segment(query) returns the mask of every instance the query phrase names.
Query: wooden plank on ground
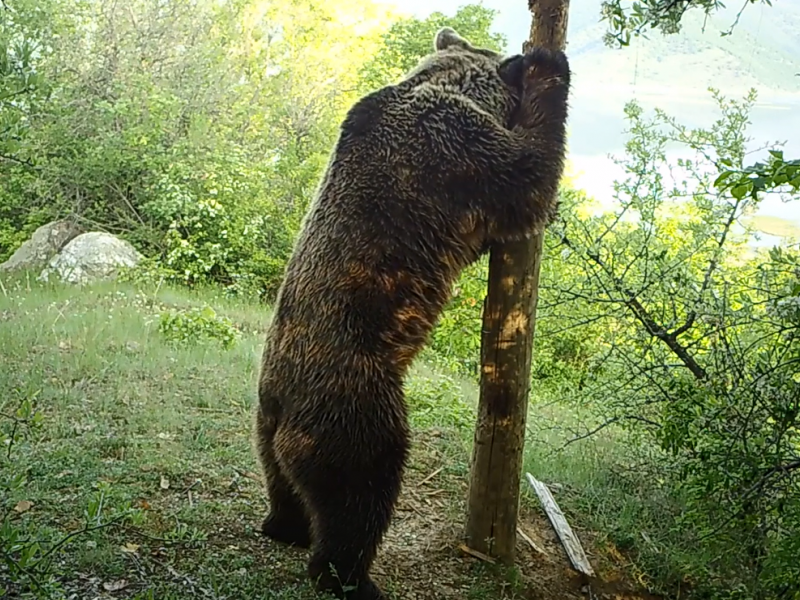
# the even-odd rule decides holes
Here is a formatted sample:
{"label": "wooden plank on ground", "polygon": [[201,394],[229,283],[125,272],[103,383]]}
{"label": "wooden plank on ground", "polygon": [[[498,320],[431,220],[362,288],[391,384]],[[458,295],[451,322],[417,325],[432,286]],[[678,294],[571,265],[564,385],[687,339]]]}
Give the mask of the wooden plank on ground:
{"label": "wooden plank on ground", "polygon": [[572,530],[550,491],[545,484],[535,479],[530,473],[526,473],[527,480],[537,495],[567,554],[574,568],[587,576],[594,577],[594,572],[577,537]]}

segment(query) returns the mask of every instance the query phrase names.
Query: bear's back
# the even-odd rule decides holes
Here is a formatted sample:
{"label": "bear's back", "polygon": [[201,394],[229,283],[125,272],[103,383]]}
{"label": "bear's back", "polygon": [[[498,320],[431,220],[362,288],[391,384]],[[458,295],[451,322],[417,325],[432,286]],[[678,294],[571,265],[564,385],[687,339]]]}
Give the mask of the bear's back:
{"label": "bear's back", "polygon": [[[311,378],[328,376],[342,382],[336,372],[351,370],[350,381],[359,369],[393,370],[402,375],[417,351],[422,347],[448,299],[456,277],[467,264],[476,259],[483,248],[486,227],[479,212],[462,211],[456,220],[449,208],[463,203],[446,172],[428,167],[437,143],[447,143],[448,132],[459,126],[460,115],[440,111],[439,98],[459,97],[500,118],[510,114],[515,100],[496,73],[498,60],[494,54],[442,51],[427,58],[401,82],[367,94],[351,107],[341,125],[340,135],[289,262],[277,302],[265,355],[288,361],[275,371],[298,370]],[[432,142],[431,132],[444,137]]]}

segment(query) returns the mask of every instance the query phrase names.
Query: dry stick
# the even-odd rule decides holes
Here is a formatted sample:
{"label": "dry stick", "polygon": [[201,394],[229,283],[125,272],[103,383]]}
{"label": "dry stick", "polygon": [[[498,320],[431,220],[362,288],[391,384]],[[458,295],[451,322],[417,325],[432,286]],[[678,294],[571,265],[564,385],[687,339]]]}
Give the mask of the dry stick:
{"label": "dry stick", "polygon": [[471,548],[463,544],[462,543],[459,547],[464,553],[489,563],[494,564],[496,563],[495,559],[485,554]]}
{"label": "dry stick", "polygon": [[525,533],[519,526],[517,529],[517,533],[533,550],[542,555],[546,555],[546,552],[535,543],[532,538]]}
{"label": "dry stick", "polygon": [[[484,308],[481,353],[482,368],[478,417],[475,433],[468,503],[466,538],[471,548],[510,564],[514,559],[524,440],[530,379],[530,372],[540,269],[543,247],[543,235],[539,234],[526,240],[493,246],[490,255],[488,290]],[[564,50],[566,39],[568,0],[528,0],[533,17],[530,39],[523,47],[524,52],[535,46]]]}
{"label": "dry stick", "polygon": [[444,469],[441,467],[437,469],[434,472],[429,475],[418,484],[418,488],[428,483],[429,482]]}

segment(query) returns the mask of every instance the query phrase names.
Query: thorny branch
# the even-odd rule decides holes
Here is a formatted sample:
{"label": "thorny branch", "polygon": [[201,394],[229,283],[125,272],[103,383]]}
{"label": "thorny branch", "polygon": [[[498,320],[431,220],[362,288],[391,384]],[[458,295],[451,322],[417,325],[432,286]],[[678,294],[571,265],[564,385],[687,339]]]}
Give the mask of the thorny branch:
{"label": "thorny branch", "polygon": [[[699,380],[706,380],[707,374],[703,368],[677,339],[676,331],[670,332],[656,322],[639,300],[635,293],[628,289],[624,284],[612,271],[598,254],[587,250],[586,255],[592,262],[602,269],[611,280],[617,293],[624,295],[624,302],[647,331],[651,335],[664,342],[691,372]],[[578,251],[565,232],[562,237],[562,242],[573,251]]]}
{"label": "thorny branch", "polygon": [[566,441],[561,447],[554,451],[554,453],[563,450],[572,444],[582,440],[593,436],[610,425],[617,423],[624,420],[635,420],[656,428],[660,428],[662,426],[655,421],[636,415],[623,415],[614,417],[608,419],[599,425],[583,434],[574,437]]}

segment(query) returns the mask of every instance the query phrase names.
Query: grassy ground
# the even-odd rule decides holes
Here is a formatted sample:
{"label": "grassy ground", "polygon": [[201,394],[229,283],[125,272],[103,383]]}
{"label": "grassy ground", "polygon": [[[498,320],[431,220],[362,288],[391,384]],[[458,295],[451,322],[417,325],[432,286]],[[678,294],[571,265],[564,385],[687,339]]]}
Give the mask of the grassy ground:
{"label": "grassy ground", "polygon": [[[270,544],[256,533],[267,506],[248,438],[256,375],[268,309],[207,294],[198,295],[167,289],[142,291],[119,283],[83,289],[34,285],[26,281],[5,281],[0,290],[0,373],[0,432],[12,437],[0,462],[0,508],[8,518],[0,534],[0,589],[9,597],[177,599],[318,599],[304,576],[307,553]],[[525,495],[520,526],[545,553],[538,553],[521,540],[516,568],[502,569],[464,555],[459,548],[476,389],[421,362],[408,383],[415,437],[414,452],[398,511],[375,568],[376,578],[396,600],[507,598],[585,598],[585,583],[572,571],[549,526],[529,495]],[[549,452],[566,433],[538,425],[567,419],[561,408],[542,406],[534,408],[526,467],[574,506],[598,506],[592,494],[606,494],[608,472],[598,467],[604,459],[604,442],[556,456]],[[215,340],[193,340],[175,329],[186,341],[170,342],[159,329],[159,313],[207,305],[229,318],[241,337],[230,350]],[[591,586],[601,597],[644,597],[621,593],[613,532],[600,537],[573,521],[602,577]],[[623,529],[625,513],[612,516]],[[636,491],[622,487],[621,496]]]}

